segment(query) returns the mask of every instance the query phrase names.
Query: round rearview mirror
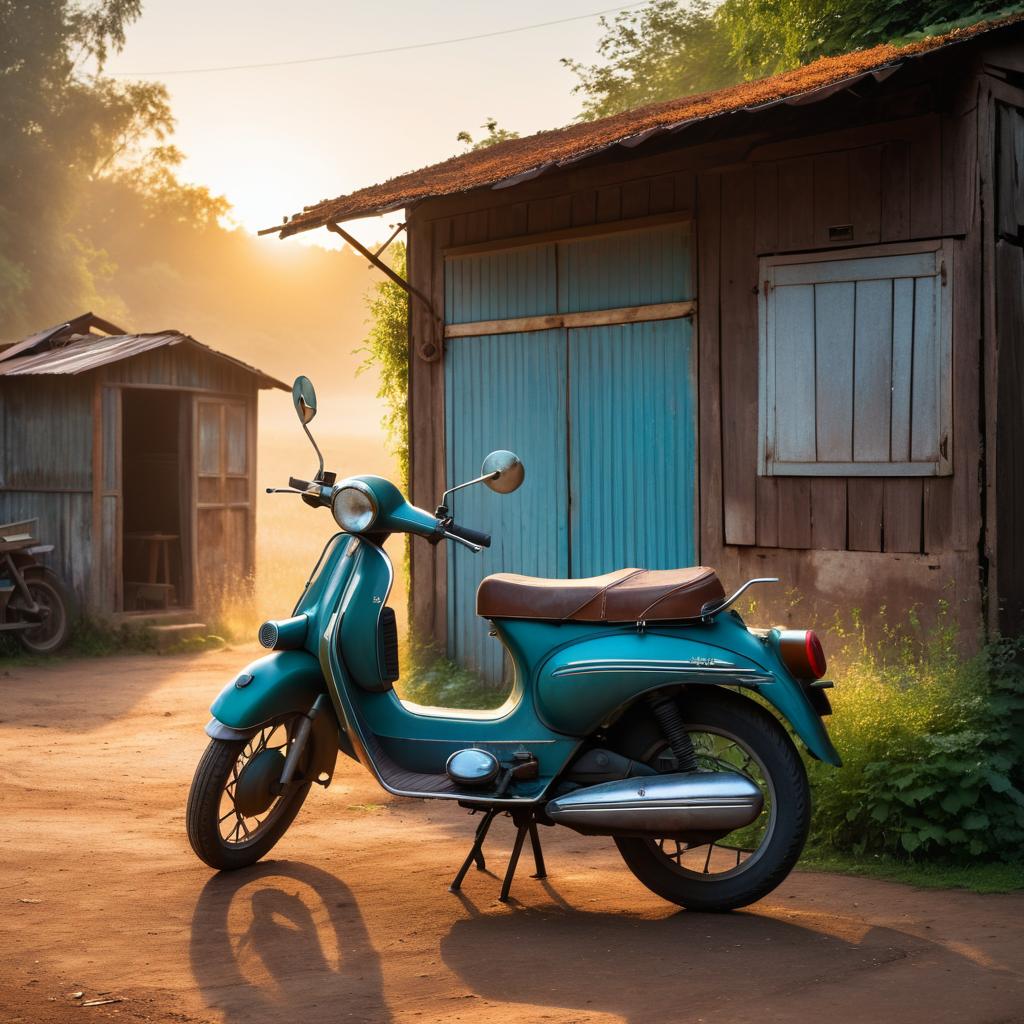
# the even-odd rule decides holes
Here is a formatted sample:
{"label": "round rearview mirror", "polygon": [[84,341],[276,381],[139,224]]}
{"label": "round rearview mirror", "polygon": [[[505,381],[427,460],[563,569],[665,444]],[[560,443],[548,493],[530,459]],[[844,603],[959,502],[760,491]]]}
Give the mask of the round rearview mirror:
{"label": "round rearview mirror", "polygon": [[498,450],[492,452],[484,459],[481,470],[481,476],[487,478],[483,481],[493,491],[500,493],[509,493],[515,491],[523,483],[525,472],[524,463],[513,453],[506,450]]}
{"label": "round rearview mirror", "polygon": [[317,403],[315,390],[309,378],[305,376],[298,376],[294,381],[292,389],[293,404],[300,420],[303,424],[307,424],[315,417],[317,410]]}

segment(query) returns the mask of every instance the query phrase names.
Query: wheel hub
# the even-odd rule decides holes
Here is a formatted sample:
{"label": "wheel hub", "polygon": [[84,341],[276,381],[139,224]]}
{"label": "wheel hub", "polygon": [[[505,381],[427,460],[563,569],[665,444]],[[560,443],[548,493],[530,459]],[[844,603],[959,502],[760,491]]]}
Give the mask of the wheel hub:
{"label": "wheel hub", "polygon": [[264,812],[270,807],[277,795],[273,789],[281,777],[285,761],[284,755],[277,750],[264,749],[249,761],[240,774],[235,788],[234,803],[237,810],[246,817],[254,817]]}

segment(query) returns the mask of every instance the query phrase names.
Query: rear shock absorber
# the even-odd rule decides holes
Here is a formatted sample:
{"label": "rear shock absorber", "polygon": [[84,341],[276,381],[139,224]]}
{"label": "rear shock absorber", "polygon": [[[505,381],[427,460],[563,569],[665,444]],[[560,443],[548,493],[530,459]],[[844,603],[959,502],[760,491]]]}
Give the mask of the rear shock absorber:
{"label": "rear shock absorber", "polygon": [[674,699],[668,696],[654,694],[650,699],[651,708],[676,759],[678,770],[682,772],[692,772],[699,769],[694,748],[683,722],[677,705]]}

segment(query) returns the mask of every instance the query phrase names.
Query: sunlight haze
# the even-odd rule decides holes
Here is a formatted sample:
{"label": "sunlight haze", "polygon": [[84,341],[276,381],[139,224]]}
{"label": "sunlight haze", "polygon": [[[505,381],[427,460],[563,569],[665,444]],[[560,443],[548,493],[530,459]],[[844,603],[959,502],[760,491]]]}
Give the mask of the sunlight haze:
{"label": "sunlight haze", "polygon": [[[455,137],[461,129],[476,135],[487,116],[524,135],[573,121],[581,106],[572,92],[574,78],[559,62],[560,57],[591,58],[600,33],[597,17],[502,36],[397,53],[285,67],[153,76],[167,84],[177,122],[175,142],[187,157],[181,175],[229,198],[234,219],[251,232],[274,224],[305,206],[449,157],[464,150]],[[385,5],[307,0],[287,4],[268,1],[207,3],[198,0],[148,0],[142,18],[129,29],[126,49],[110,61],[109,72],[123,74],[299,59],[448,39],[583,15],[610,7],[606,0],[578,0],[556,4],[527,0],[511,7],[473,2],[419,3],[401,0]],[[364,241],[375,241],[385,228],[377,219],[355,226]],[[334,240],[319,230],[302,239],[323,246]]]}

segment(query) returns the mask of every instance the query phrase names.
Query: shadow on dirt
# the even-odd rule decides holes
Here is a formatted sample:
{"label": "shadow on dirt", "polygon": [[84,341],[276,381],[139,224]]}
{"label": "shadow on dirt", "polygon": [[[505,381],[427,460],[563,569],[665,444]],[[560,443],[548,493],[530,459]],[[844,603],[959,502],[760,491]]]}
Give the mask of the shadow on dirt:
{"label": "shadow on dirt", "polygon": [[356,902],[347,886],[329,873],[304,864],[269,862],[251,868],[211,877],[200,894],[192,917],[190,949],[192,972],[208,1006],[220,1010],[226,1024],[238,1022],[335,1020],[342,1017],[372,1024],[386,1024],[392,1017],[384,1001],[381,965]]}
{"label": "shadow on dirt", "polygon": [[[819,915],[800,914],[800,924],[747,912],[718,915],[679,912],[657,920],[574,909],[558,893],[554,885],[544,883],[555,905],[540,909],[519,908],[512,914],[493,914],[462,898],[469,916],[455,923],[440,945],[444,964],[481,997],[522,1004],[615,1014],[634,1024],[673,1019],[749,1021],[800,1020],[810,1010],[834,1014],[837,1005],[860,1005],[865,1020],[877,1009],[880,1019],[915,1021],[932,1011],[935,1019],[969,1019],[974,984],[986,984],[986,973],[966,959],[938,945],[894,930],[864,926]],[[910,957],[916,961],[916,985],[894,985],[887,967]],[[950,970],[958,977],[956,992],[950,992]]]}
{"label": "shadow on dirt", "polygon": [[209,686],[192,705],[181,707],[170,698],[166,706],[174,716],[187,713],[193,716],[200,727],[206,721],[205,708],[224,683],[234,677],[250,658],[248,652],[219,652],[165,656],[153,654],[119,654],[101,658],[54,659],[51,664],[0,664],[0,678],[5,700],[0,718],[6,726],[19,729],[39,728],[59,732],[79,734],[105,728],[113,722],[128,719],[153,692],[165,687],[171,695],[198,675],[209,674]]}

